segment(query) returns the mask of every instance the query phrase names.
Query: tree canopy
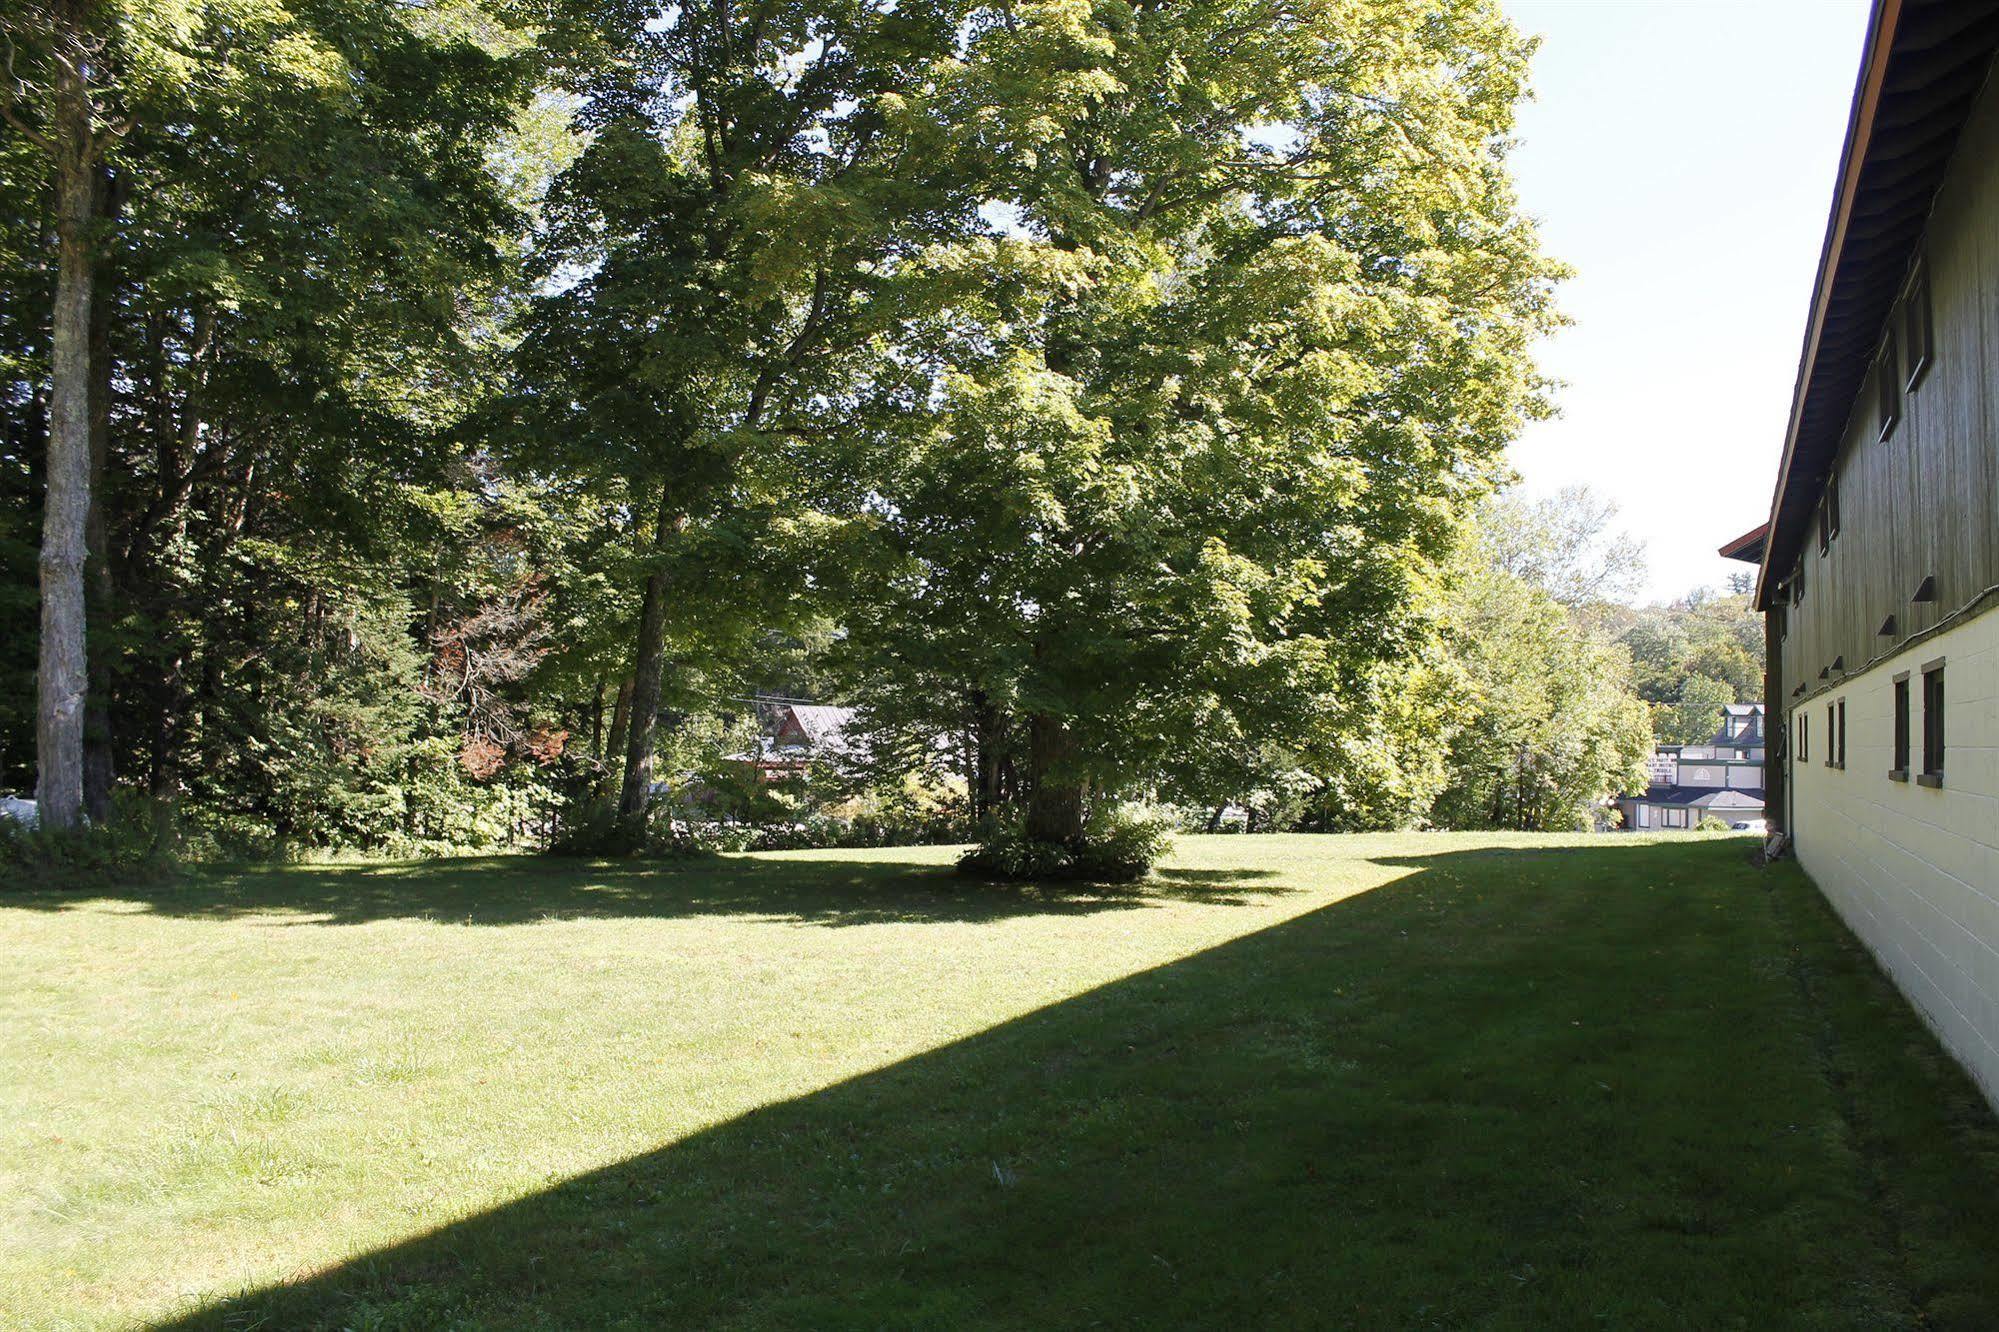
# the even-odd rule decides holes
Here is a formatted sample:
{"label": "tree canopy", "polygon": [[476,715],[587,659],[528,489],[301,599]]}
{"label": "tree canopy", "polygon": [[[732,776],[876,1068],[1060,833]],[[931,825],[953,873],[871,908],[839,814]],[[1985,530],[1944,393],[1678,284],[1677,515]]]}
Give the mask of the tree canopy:
{"label": "tree canopy", "polygon": [[856,651],[922,674],[1015,758],[1033,832],[1051,841],[1080,836],[1088,802],[1157,784],[1190,791],[1230,779],[1265,741],[1301,735],[1383,656],[1414,649],[1411,611],[1493,476],[1499,448],[1541,401],[1527,348],[1552,319],[1549,264],[1511,196],[1503,159],[1527,50],[1489,7],[1251,3],[1156,7],[1026,4],[975,19],[964,57],[968,120],[989,160],[990,230],[925,258],[931,267],[986,275],[914,348],[936,371],[922,429],[891,434],[868,476],[881,501],[862,519],[851,635]]}
{"label": "tree canopy", "polygon": [[[858,705],[872,760],[958,770],[965,815],[1061,846],[1132,798],[1272,809],[1334,828],[1480,818],[1527,827],[1573,824],[1629,767],[1628,660],[1582,612],[1624,590],[1636,562],[1586,495],[1539,506],[1497,500],[1506,442],[1548,403],[1533,359],[1561,276],[1514,197],[1507,160],[1531,51],[1490,0],[1043,0],[912,7],[867,0],[701,0],[660,9],[627,0],[174,0],[37,0],[6,19],[17,57],[0,176],[30,207],[0,219],[1,560],[10,571],[6,648],[0,659],[0,766],[105,821],[118,791],[178,810],[212,836],[376,847],[547,839],[609,813],[627,844],[648,838],[655,792],[716,761],[763,694],[801,688]],[[1683,652],[1688,674],[1741,683],[1741,653],[1709,638]]]}

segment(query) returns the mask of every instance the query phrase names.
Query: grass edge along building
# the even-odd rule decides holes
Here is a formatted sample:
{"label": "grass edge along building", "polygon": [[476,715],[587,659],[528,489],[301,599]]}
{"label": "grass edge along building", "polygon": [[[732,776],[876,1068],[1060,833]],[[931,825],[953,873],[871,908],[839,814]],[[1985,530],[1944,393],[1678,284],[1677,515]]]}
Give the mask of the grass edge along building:
{"label": "grass edge along building", "polygon": [[1999,0],[1875,0],[1814,291],[1770,521],[1722,551],[1758,564],[1757,605],[1766,615],[1772,751],[1767,776],[1768,814],[1819,888],[1995,1103],[1999,1104],[1999,613],[1999,85]]}

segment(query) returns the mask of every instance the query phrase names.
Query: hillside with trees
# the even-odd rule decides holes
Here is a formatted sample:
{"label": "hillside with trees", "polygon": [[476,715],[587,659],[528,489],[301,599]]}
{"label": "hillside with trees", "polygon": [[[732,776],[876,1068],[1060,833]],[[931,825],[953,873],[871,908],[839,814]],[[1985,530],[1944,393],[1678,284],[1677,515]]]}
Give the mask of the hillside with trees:
{"label": "hillside with trees", "polygon": [[1747,582],[1741,579],[1726,592],[1699,590],[1669,604],[1632,613],[1618,636],[1632,653],[1637,690],[1650,706],[1661,743],[1697,743],[1713,736],[1718,709],[1729,703],[1764,701],[1764,621],[1751,607]]}

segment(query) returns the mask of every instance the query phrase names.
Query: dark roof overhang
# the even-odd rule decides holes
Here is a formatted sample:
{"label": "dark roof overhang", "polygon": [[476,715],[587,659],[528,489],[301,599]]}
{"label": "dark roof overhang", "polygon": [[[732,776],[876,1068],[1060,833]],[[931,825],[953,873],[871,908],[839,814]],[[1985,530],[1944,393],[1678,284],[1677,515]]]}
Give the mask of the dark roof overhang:
{"label": "dark roof overhang", "polygon": [[1890,311],[1925,230],[1935,194],[1947,171],[1961,129],[1999,51],[1999,0],[1875,0],[1811,304],[1789,425],[1760,564],[1756,606],[1767,610],[1775,587],[1800,548]]}
{"label": "dark roof overhang", "polygon": [[1718,553],[1721,557],[1760,565],[1769,528],[1767,522],[1719,547]]}

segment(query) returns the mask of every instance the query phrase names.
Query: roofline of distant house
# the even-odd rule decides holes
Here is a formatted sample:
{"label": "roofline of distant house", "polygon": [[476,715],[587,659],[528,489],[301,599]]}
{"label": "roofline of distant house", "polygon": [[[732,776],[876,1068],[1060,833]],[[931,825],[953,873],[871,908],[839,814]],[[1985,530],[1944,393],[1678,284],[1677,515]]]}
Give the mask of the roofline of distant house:
{"label": "roofline of distant house", "polygon": [[[1901,15],[1901,0],[1875,0],[1863,48],[1863,61],[1856,83],[1831,211],[1815,280],[1808,322],[1770,517],[1762,527],[1767,537],[1775,535],[1792,472],[1800,428],[1837,265],[1851,219],[1859,173],[1866,156],[1895,31]],[[1770,585],[1770,561],[1777,542],[1766,539],[1760,561],[1755,603],[1758,609],[1767,608]]]}

